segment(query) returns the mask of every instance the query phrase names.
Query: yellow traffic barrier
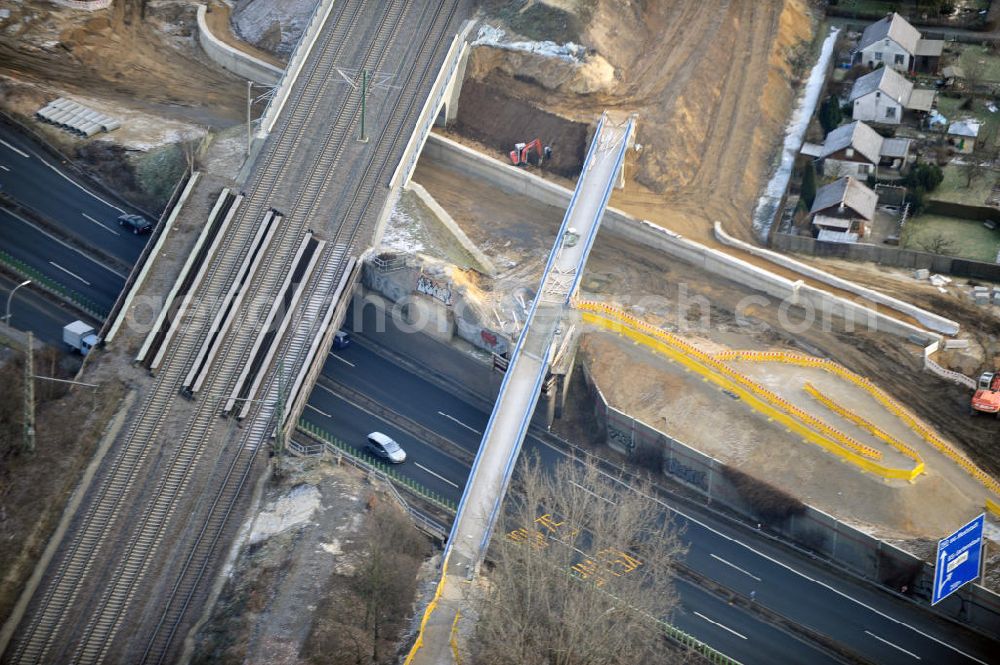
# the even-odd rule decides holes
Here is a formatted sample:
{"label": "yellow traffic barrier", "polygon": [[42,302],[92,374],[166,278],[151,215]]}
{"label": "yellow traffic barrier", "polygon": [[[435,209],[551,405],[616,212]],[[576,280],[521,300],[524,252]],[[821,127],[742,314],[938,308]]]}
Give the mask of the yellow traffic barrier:
{"label": "yellow traffic barrier", "polygon": [[[624,335],[672,358],[717,384],[733,391],[752,407],[786,426],[806,439],[866,470],[885,478],[911,480],[924,470],[922,464],[911,470],[888,467],[866,458],[880,459],[882,452],[855,441],[739,373],[724,363],[673,334],[659,329],[633,316],[602,303],[582,301],[577,303],[584,321],[596,324]],[[808,423],[829,436],[808,427],[803,423]]]}
{"label": "yellow traffic barrier", "polygon": [[429,602],[422,618],[416,639],[404,662],[404,665],[411,665],[417,653],[423,644],[424,632],[429,619],[436,608],[444,587],[446,579],[446,573],[448,561],[447,557],[442,566],[442,573],[432,598]]}
{"label": "yellow traffic barrier", "polygon": [[987,497],[985,504],[986,510],[991,513],[996,517],[1000,518],[1000,503],[997,502]]}
{"label": "yellow traffic barrier", "polygon": [[755,362],[777,361],[807,367],[813,367],[822,369],[854,384],[867,392],[886,409],[898,417],[912,430],[933,447],[956,463],[972,477],[994,493],[1000,495],[1000,483],[978,467],[950,444],[924,425],[903,406],[875,383],[830,360],[817,358],[794,352],[725,351],[713,355],[718,360],[743,360]]}
{"label": "yellow traffic barrier", "polygon": [[922,471],[925,467],[919,453],[906,444],[886,432],[873,423],[840,405],[828,396],[822,393],[811,384],[807,382],[803,386],[806,393],[810,395],[824,406],[846,420],[867,431],[877,438],[883,441],[916,462]]}
{"label": "yellow traffic barrier", "polygon": [[450,637],[450,643],[456,665],[461,665],[462,661],[458,647],[457,636],[457,626],[462,612],[456,612],[456,615],[452,625]]}

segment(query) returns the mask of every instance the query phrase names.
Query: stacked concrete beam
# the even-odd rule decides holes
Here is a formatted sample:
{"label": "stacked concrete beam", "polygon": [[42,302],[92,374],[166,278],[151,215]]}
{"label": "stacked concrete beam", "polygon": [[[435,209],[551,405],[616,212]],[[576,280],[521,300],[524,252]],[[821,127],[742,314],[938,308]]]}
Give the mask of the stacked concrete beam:
{"label": "stacked concrete beam", "polygon": [[38,110],[35,115],[40,120],[59,127],[83,137],[88,138],[102,132],[109,132],[120,127],[122,123],[102,113],[65,98],[59,98]]}

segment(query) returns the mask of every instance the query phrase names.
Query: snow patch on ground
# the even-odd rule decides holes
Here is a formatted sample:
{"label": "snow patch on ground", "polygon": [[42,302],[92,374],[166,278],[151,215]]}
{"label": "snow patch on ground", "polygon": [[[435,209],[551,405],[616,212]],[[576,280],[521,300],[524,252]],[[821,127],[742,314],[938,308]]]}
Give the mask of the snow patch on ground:
{"label": "snow patch on ground", "polygon": [[272,0],[240,0],[236,5],[232,18],[236,34],[245,40],[261,48],[283,55],[290,55],[302,34],[319,0],[283,0],[279,3]]}
{"label": "snow patch on ground", "polygon": [[311,485],[299,485],[291,490],[285,495],[267,505],[257,516],[249,540],[251,544],[261,542],[276,534],[298,525],[308,522],[320,507],[321,495],[318,489]]}
{"label": "snow patch on ground", "polygon": [[481,25],[476,38],[472,43],[473,46],[488,46],[505,50],[526,52],[545,57],[557,58],[569,62],[580,63],[584,61],[587,51],[586,47],[572,42],[561,44],[551,41],[504,41],[506,34],[504,30],[488,25]]}
{"label": "snow patch on ground", "polygon": [[334,538],[331,542],[327,543],[321,543],[320,546],[322,550],[330,554],[335,556],[339,555],[343,553],[343,549],[341,543],[338,539]]}
{"label": "snow patch on ground", "polygon": [[404,192],[398,200],[392,211],[382,239],[382,246],[390,250],[405,253],[415,253],[425,251],[426,247],[422,239],[422,225],[410,195]]}

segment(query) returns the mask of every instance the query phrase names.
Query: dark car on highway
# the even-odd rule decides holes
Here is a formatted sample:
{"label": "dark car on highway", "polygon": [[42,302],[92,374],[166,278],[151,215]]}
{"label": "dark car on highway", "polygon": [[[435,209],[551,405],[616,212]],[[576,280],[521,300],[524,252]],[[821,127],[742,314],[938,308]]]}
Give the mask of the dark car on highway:
{"label": "dark car on highway", "polygon": [[120,225],[138,235],[139,234],[149,233],[153,228],[153,223],[139,215],[131,214],[123,214],[118,217],[118,221]]}

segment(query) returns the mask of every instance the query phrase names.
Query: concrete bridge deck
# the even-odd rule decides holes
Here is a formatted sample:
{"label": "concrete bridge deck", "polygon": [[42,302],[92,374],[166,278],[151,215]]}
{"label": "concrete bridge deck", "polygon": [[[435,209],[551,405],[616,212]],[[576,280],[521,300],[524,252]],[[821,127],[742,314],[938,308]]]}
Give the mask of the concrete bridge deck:
{"label": "concrete bridge deck", "polygon": [[634,117],[616,125],[604,114],[598,124],[580,177],[546,265],[538,293],[514,350],[496,403],[470,474],[446,548],[441,582],[437,595],[426,612],[421,633],[407,663],[436,665],[454,661],[453,633],[464,602],[464,587],[477,573],[499,513],[511,475],[550,365],[552,355],[569,324],[570,300],[577,287],[634,132]]}
{"label": "concrete bridge deck", "polygon": [[453,573],[473,574],[483,556],[519,451],[549,367],[554,342],[568,324],[564,322],[571,296],[577,288],[609,198],[623,164],[624,156],[634,128],[633,118],[617,125],[604,116],[599,123],[573,197],[568,208],[545,269],[540,288],[514,351],[495,407],[490,419],[453,527],[448,546]]}

